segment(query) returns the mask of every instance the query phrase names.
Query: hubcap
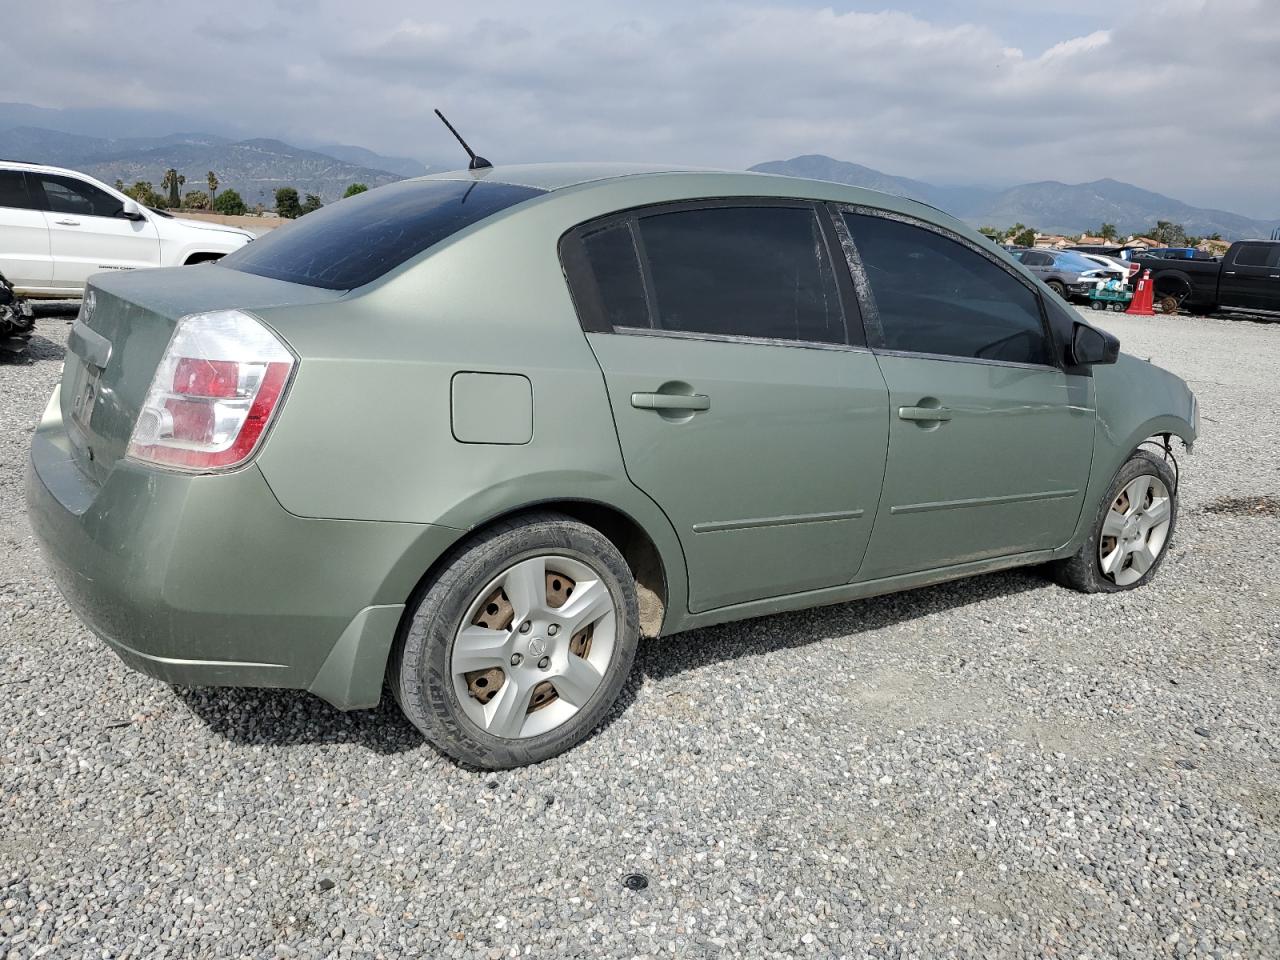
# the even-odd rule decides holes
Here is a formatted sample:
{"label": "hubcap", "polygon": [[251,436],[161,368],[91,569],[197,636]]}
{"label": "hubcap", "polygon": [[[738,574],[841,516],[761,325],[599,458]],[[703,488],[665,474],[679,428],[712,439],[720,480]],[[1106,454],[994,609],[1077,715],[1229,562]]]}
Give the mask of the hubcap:
{"label": "hubcap", "polygon": [[612,658],[618,622],[612,595],[596,573],[584,561],[551,554],[520,561],[505,570],[479,592],[458,629],[449,656],[455,693],[469,719],[489,734],[513,740],[541,735],[565,723],[587,704],[602,682]]}
{"label": "hubcap", "polygon": [[1099,562],[1102,573],[1121,587],[1137,582],[1156,563],[1166,545],[1172,518],[1172,505],[1168,489],[1158,477],[1142,475],[1129,482],[1115,499],[1104,519],[1099,544]]}

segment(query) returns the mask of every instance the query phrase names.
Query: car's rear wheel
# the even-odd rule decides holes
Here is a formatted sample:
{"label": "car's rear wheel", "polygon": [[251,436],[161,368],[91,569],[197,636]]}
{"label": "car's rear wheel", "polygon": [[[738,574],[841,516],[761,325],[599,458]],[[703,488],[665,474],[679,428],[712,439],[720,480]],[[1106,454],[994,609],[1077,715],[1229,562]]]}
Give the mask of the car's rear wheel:
{"label": "car's rear wheel", "polygon": [[558,514],[539,514],[497,526],[457,549],[423,594],[391,657],[391,687],[406,716],[443,752],[463,762],[490,770],[543,761],[577,744],[599,724],[616,699],[631,668],[639,633],[635,583],[623,557],[609,540],[589,526]]}
{"label": "car's rear wheel", "polygon": [[1063,584],[1086,593],[1127,590],[1146,584],[1164,559],[1173,536],[1177,515],[1176,479],[1168,463],[1146,450],[1138,450],[1121,468],[1104,498],[1089,537],[1074,556],[1053,565],[1054,576]]}

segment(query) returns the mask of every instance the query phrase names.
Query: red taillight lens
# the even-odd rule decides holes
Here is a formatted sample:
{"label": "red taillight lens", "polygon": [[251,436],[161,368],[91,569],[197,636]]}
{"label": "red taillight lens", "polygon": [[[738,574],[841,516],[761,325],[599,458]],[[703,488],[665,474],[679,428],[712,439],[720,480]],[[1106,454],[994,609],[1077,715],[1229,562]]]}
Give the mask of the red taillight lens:
{"label": "red taillight lens", "polygon": [[173,384],[173,391],[180,393],[205,397],[235,397],[239,386],[239,364],[233,361],[200,359],[181,356],[177,363]]}
{"label": "red taillight lens", "polygon": [[259,320],[239,310],[192,315],[181,320],[157,369],[131,438],[127,455],[135,459],[193,471],[225,470],[241,465],[252,456],[280,404],[296,361],[291,353]]}

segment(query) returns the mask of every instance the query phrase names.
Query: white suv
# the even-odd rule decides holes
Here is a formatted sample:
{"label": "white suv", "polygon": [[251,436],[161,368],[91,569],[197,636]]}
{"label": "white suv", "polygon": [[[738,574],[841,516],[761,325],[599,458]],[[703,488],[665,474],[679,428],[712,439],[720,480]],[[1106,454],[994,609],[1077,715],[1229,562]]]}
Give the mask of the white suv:
{"label": "white suv", "polygon": [[125,195],[81,173],[61,168],[0,160],[0,272],[21,296],[52,298],[81,296],[86,279],[97,272],[190,264],[217,259],[249,242],[255,235],[230,227],[175,218],[170,214],[146,208]]}

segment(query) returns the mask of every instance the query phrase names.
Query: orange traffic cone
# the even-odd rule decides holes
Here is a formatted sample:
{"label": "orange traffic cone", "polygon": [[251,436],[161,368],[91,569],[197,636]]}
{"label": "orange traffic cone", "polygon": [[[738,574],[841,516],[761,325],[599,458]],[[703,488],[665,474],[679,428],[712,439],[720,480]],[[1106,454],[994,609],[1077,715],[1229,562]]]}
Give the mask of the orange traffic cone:
{"label": "orange traffic cone", "polygon": [[1154,316],[1153,304],[1154,296],[1150,269],[1146,269],[1139,280],[1132,299],[1126,313],[1131,315],[1144,316]]}

